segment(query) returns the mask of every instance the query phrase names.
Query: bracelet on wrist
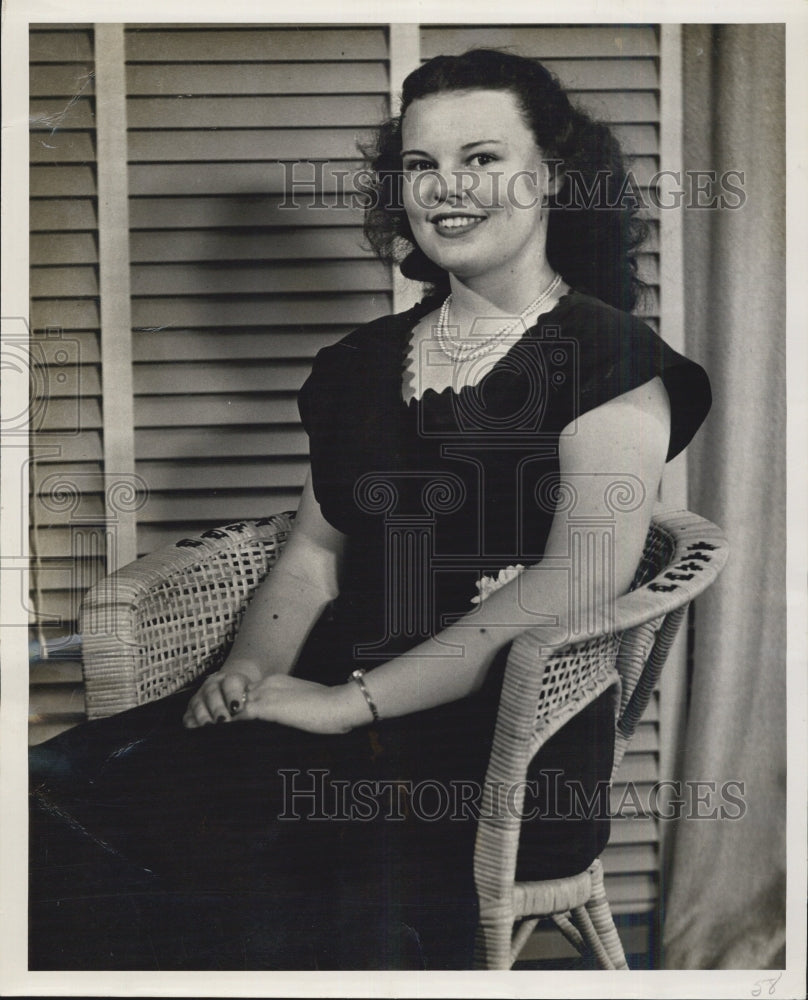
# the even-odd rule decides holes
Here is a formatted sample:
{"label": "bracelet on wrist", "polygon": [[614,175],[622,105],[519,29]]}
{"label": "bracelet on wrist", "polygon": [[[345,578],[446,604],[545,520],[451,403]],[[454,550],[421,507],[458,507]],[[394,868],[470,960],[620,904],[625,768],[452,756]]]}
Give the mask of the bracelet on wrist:
{"label": "bracelet on wrist", "polygon": [[365,670],[361,668],[356,668],[349,676],[349,680],[354,681],[361,691],[372,714],[373,721],[377,723],[380,721],[380,716],[372,697],[364,681]]}

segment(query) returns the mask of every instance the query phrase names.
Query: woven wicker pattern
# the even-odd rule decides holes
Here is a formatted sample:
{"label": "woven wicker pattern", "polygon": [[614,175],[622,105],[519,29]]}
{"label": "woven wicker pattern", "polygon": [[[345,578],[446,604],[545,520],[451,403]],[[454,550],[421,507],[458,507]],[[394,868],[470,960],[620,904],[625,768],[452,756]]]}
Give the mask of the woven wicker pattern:
{"label": "woven wicker pattern", "polygon": [[615,771],[652,693],[668,651],[690,601],[716,578],[728,556],[725,540],[717,527],[686,511],[654,518],[631,591],[616,602],[613,631],[570,645],[560,633],[554,641],[546,629],[527,630],[514,641],[508,659],[479,820],[475,853],[475,881],[481,907],[475,954],[476,968],[509,969],[540,918],[549,917],[579,950],[592,953],[602,969],[628,968],[603,888],[602,867],[597,859],[587,871],[568,879],[516,883],[515,875],[524,793],[514,796],[516,807],[497,814],[498,789],[523,789],[528,765],[540,748],[569,718],[610,688],[614,692],[616,724]]}
{"label": "woven wicker pattern", "polygon": [[288,513],[255,521],[239,522],[183,540],[139,560],[111,575],[90,591],[82,605],[81,623],[88,716],[95,719],[165,696],[186,686],[223,663],[235,636],[242,615],[253,593],[274,565],[291,530],[293,514]]}
{"label": "woven wicker pattern", "polygon": [[[540,918],[549,917],[578,949],[593,952],[602,968],[627,968],[604,891],[600,861],[574,878],[515,884],[515,872],[525,786],[512,809],[500,810],[494,789],[519,788],[532,758],[548,738],[573,715],[610,688],[615,693],[616,767],[647,703],[689,601],[714,581],[727,559],[726,541],[715,525],[683,511],[654,519],[631,592],[617,600],[612,631],[573,645],[546,629],[525,631],[513,642],[508,658],[477,834],[474,871],[481,910],[474,961],[478,968],[510,968]],[[291,513],[255,521],[239,522],[177,543],[130,564],[92,589],[83,601],[81,619],[88,712],[91,718],[112,714],[180,689],[224,661],[247,603],[278,557],[293,525]]]}

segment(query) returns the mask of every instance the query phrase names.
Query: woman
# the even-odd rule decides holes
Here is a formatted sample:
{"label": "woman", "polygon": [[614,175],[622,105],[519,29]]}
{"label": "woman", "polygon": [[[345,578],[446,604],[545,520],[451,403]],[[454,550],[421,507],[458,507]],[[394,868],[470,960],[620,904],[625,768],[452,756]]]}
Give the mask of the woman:
{"label": "woman", "polygon": [[[182,694],[67,733],[33,752],[31,959],[33,968],[300,968],[469,967],[476,916],[472,866],[475,790],[484,778],[508,645],[524,628],[552,624],[576,634],[629,585],[641,553],[664,464],[687,444],[709,409],[709,385],[702,369],[675,353],[629,312],[639,288],[633,259],[639,232],[631,209],[609,203],[627,176],[611,133],[574,110],[553,77],[534,60],[482,50],[432,60],[406,78],[400,117],[382,126],[373,159],[378,198],[367,210],[366,232],[377,250],[433,289],[413,310],[366,324],[319,354],[298,401],[311,446],[311,464],[291,541],[251,604],[228,660],[189,698]],[[522,838],[518,875],[530,878],[557,877],[583,870],[606,844],[608,820],[568,818],[567,782],[580,781],[588,794],[611,774],[612,706],[605,695],[571,721],[544,747],[531,768],[537,782],[560,769],[564,782],[541,784],[542,816]],[[574,562],[571,539],[583,524],[609,546],[609,557],[582,568]],[[581,208],[569,194],[604,175],[603,202]],[[613,486],[621,487],[629,500],[615,506]]]}

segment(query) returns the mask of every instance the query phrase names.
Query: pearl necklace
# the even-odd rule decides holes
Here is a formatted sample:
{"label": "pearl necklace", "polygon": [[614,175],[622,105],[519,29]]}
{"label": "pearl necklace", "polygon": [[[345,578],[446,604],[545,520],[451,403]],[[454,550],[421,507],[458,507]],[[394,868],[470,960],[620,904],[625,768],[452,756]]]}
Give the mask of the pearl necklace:
{"label": "pearl necklace", "polygon": [[545,290],[525,308],[515,320],[510,320],[491,335],[481,340],[473,339],[471,343],[467,341],[458,342],[450,338],[448,320],[452,296],[451,292],[442,304],[435,332],[440,349],[454,363],[464,362],[476,359],[486,353],[494,343],[506,337],[521,323],[525,323],[529,315],[539,309],[547,299],[551,297],[562,281],[560,274],[556,274]]}

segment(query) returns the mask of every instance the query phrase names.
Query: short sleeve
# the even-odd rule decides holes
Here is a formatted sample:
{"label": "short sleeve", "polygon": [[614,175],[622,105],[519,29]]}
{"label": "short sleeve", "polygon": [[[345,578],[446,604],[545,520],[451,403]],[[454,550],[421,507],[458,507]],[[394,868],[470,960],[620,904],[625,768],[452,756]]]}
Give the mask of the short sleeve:
{"label": "short sleeve", "polygon": [[359,328],[336,343],[323,348],[316,354],[311,373],[298,392],[298,408],[302,424],[308,436],[313,492],[326,519],[341,531],[347,531],[356,521],[355,486],[368,471],[389,468],[389,462],[398,463],[401,450],[400,431],[396,403],[399,398],[400,360],[392,345],[396,340],[388,335],[389,316],[380,321]]}
{"label": "short sleeve", "polygon": [[671,415],[671,430],[667,462],[679,454],[690,442],[709,412],[712,400],[709,378],[701,366],[672,349],[642,320],[592,299],[576,310],[572,320],[578,332],[579,356],[578,416],[657,377],[661,378],[670,399]]}
{"label": "short sleeve", "polygon": [[338,460],[345,447],[345,434],[339,431],[345,425],[337,419],[340,413],[347,417],[346,400],[340,389],[339,362],[341,353],[330,346],[321,350],[315,358],[311,372],[299,391],[297,401],[301,422],[308,436],[313,488],[316,499],[325,513],[328,508],[328,498],[334,486],[331,480],[338,476],[342,463]]}

